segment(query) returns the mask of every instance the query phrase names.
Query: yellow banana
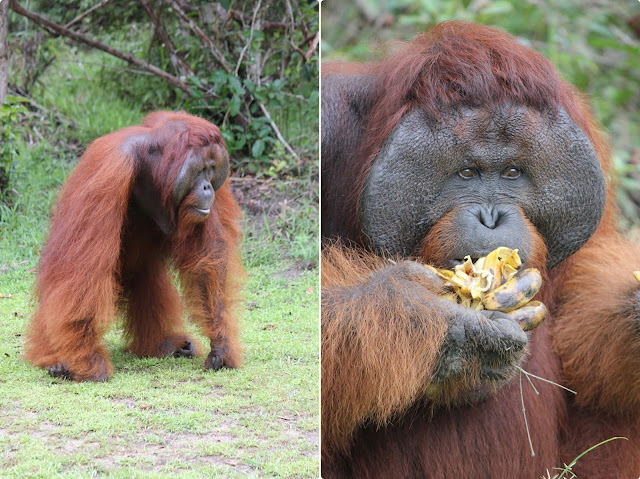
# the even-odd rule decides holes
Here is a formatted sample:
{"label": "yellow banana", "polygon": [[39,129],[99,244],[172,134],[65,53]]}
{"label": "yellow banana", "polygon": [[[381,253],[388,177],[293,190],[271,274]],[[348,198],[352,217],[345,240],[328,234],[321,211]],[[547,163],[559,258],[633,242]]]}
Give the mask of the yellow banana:
{"label": "yellow banana", "polygon": [[486,295],[514,277],[522,263],[517,249],[513,250],[506,247],[499,247],[485,257],[481,257],[474,264],[469,255],[465,257],[463,263],[456,265],[453,271],[435,268],[429,265],[424,265],[445,281],[446,285],[457,295],[459,304],[470,305],[476,309],[484,309],[481,303]]}
{"label": "yellow banana", "polygon": [[483,304],[486,309],[491,310],[496,310],[504,312],[508,312],[523,306],[531,300],[540,289],[542,284],[541,276],[538,270],[533,268],[525,269],[525,270],[494,290],[486,294],[483,299]]}
{"label": "yellow banana", "polygon": [[[547,313],[546,307],[538,301],[529,302],[540,289],[542,282],[539,271],[532,268],[517,272],[522,265],[517,249],[513,250],[506,247],[499,247],[486,256],[480,258],[474,263],[469,256],[465,257],[463,263],[456,265],[453,271],[435,268],[428,265],[424,265],[441,278],[450,290],[442,296],[446,299],[476,310],[496,310],[508,313],[526,331],[533,329],[541,324]],[[635,274],[640,282],[640,271]]]}
{"label": "yellow banana", "polygon": [[491,283],[488,291],[490,291],[496,288],[513,277],[522,263],[517,250],[512,250],[505,247],[499,247],[487,255],[480,267],[486,271],[491,275]]}
{"label": "yellow banana", "polygon": [[454,274],[454,272],[449,270],[439,269],[433,267],[427,264],[423,265],[428,269],[436,274],[436,275],[445,280],[449,280]]}
{"label": "yellow banana", "polygon": [[516,321],[525,332],[536,328],[544,321],[547,313],[547,309],[545,305],[538,301],[532,301],[522,307],[506,314]]}
{"label": "yellow banana", "polygon": [[454,293],[448,293],[441,296],[443,298],[453,302],[458,302],[458,296]]}
{"label": "yellow banana", "polygon": [[639,283],[640,281],[640,271],[634,271],[633,274],[635,278]]}

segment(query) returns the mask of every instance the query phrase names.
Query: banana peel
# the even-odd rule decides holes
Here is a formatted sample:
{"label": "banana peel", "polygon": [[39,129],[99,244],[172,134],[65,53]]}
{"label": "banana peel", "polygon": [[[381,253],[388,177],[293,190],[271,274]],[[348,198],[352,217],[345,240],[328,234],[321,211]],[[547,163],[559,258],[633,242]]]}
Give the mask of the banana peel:
{"label": "banana peel", "polygon": [[540,289],[542,284],[541,275],[537,269],[530,268],[524,270],[518,275],[513,277],[509,280],[486,294],[482,301],[484,308],[490,310],[496,310],[504,312],[509,312],[522,307],[530,301]]}
{"label": "banana peel", "polygon": [[545,319],[547,312],[545,305],[538,301],[532,301],[524,306],[507,314],[518,323],[524,331],[528,331],[537,328]]}
{"label": "banana peel", "polygon": [[[538,301],[531,301],[541,288],[542,282],[540,273],[535,267],[519,271],[522,263],[517,250],[501,246],[475,262],[467,255],[462,264],[456,265],[453,271],[435,268],[429,265],[424,265],[445,281],[449,291],[442,296],[444,298],[475,310],[495,310],[507,313],[526,331],[533,329],[541,324],[547,312],[546,306]],[[640,282],[640,271],[635,278]]]}

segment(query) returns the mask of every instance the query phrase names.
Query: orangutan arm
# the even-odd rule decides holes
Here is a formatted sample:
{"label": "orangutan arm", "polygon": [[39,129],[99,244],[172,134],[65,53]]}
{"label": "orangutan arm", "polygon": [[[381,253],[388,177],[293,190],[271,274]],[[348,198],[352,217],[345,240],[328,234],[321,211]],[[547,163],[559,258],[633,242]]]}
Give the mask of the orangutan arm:
{"label": "orangutan arm", "polygon": [[625,414],[637,411],[640,406],[640,283],[634,278],[633,271],[640,270],[640,247],[633,245],[614,234],[598,235],[570,259],[571,264],[564,276],[561,288],[561,301],[554,329],[554,346],[562,362],[563,372],[569,387],[577,391],[576,402],[581,405],[599,409],[612,414]]}
{"label": "orangutan arm", "polygon": [[424,397],[439,402],[447,399],[452,390],[464,390],[486,374],[493,374],[498,370],[508,373],[522,356],[528,339],[516,323],[501,313],[474,311],[438,297],[436,293],[443,286],[440,280],[420,264],[410,261],[391,264],[357,251],[333,247],[324,249],[322,267],[322,455],[347,452],[350,441],[357,428],[366,423],[382,425]]}

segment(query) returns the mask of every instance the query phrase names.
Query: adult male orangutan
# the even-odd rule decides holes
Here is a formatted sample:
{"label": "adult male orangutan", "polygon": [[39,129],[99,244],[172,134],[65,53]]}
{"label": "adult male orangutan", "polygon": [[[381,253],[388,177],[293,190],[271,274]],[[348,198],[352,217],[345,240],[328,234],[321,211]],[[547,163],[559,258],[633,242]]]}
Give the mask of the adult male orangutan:
{"label": "adult male orangutan", "polygon": [[211,349],[204,363],[206,369],[236,368],[241,362],[241,347],[232,306],[242,271],[239,255],[240,233],[238,223],[241,212],[228,187],[229,159],[220,131],[216,126],[203,119],[181,112],[156,112],[147,116],[141,126],[128,127],[104,136],[92,142],[62,189],[56,203],[47,242],[40,260],[36,292],[39,302],[29,330],[26,356],[34,365],[46,367],[50,375],[78,381],[106,381],[114,370],[101,339],[119,311],[125,314],[124,329],[129,342],[128,349],[138,356],[161,357],[171,355],[192,358],[200,353],[184,328],[181,298],[173,285],[168,266],[174,266],[180,277],[186,305],[210,341]]}
{"label": "adult male orangutan", "polygon": [[[637,478],[640,474],[640,285],[632,273],[640,268],[640,248],[625,241],[614,227],[614,191],[606,185],[611,163],[608,150],[582,95],[561,79],[549,61],[500,30],[454,21],[441,24],[375,63],[363,64],[323,64],[322,97],[322,443],[323,477],[540,478],[601,441],[620,435],[629,439],[607,442],[581,458],[573,470],[581,477]],[[543,325],[525,333],[516,321],[498,311],[478,311],[441,298],[443,282],[422,265],[451,268],[469,254],[474,260],[501,246],[518,249],[525,267],[539,268],[544,282],[538,298],[549,310]],[[570,387],[577,395],[531,377],[531,385],[522,371]]]}

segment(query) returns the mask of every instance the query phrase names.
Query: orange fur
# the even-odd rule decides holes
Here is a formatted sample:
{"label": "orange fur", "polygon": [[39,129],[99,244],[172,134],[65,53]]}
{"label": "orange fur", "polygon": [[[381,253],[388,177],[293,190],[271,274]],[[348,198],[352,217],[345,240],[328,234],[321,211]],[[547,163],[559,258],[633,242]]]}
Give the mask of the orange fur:
{"label": "orange fur", "polygon": [[[212,143],[224,144],[218,129],[204,120],[184,113],[160,112],[148,116],[142,127],[129,127],[97,139],[90,145],[61,191],[54,209],[49,236],[40,261],[36,291],[39,302],[29,329],[26,356],[34,365],[47,367],[62,364],[71,371],[74,380],[106,380],[114,370],[100,340],[120,309],[125,311],[125,332],[130,342],[128,348],[139,356],[163,356],[171,353],[187,339],[182,320],[182,304],[168,274],[166,260],[173,260],[185,284],[186,302],[212,342],[227,341],[230,367],[238,366],[241,357],[236,321],[232,311],[242,271],[239,255],[240,234],[238,224],[241,213],[226,184],[216,192],[209,216],[195,223],[179,210],[176,217],[177,232],[167,237],[146,215],[131,210],[131,196],[138,168],[148,160],[137,143],[132,149],[131,143],[150,135],[163,147],[162,162],[153,181],[162,191],[163,205],[173,216],[171,200],[172,185],[189,151],[193,148]],[[179,122],[180,128],[165,128],[167,121]],[[192,288],[192,278],[198,278],[199,288]]]}
{"label": "orange fur", "polygon": [[[615,189],[610,181],[610,151],[583,95],[559,78],[549,61],[496,29],[459,22],[444,22],[375,64],[323,64],[323,74],[368,75],[371,82],[366,104],[346,105],[362,116],[362,131],[352,128],[350,136],[323,151],[322,211],[325,236],[351,242],[353,249],[326,248],[322,258],[322,452],[324,477],[538,477],[571,460],[598,442],[617,435],[629,438],[604,445],[583,457],[573,469],[581,477],[639,477],[640,464],[640,288],[631,271],[640,270],[640,248],[625,241],[615,229]],[[536,457],[531,457],[523,421],[518,380],[513,380],[494,397],[468,408],[453,404],[435,409],[427,388],[445,329],[439,318],[424,317],[431,329],[409,331],[407,312],[420,298],[390,298],[382,288],[363,299],[350,293],[350,286],[366,283],[371,274],[386,264],[365,252],[358,218],[360,194],[374,158],[406,111],[418,107],[438,118],[457,105],[486,106],[506,101],[552,112],[561,105],[590,139],[608,181],[607,200],[602,220],[592,238],[578,252],[544,274],[544,286],[538,297],[550,310],[544,324],[530,334],[529,355],[521,366],[527,371],[577,390],[575,398],[555,387],[533,380],[540,393],[538,397],[523,379],[523,398]],[[421,259],[437,265],[453,243],[451,219],[445,215],[431,230],[422,244]],[[528,264],[544,270],[546,246],[531,224],[534,254]]]}
{"label": "orange fur", "polygon": [[406,297],[393,297],[383,285],[365,297],[348,293],[348,287],[366,282],[370,274],[385,264],[381,259],[364,253],[335,246],[324,249],[322,259],[322,366],[321,375],[323,383],[321,400],[322,414],[323,457],[348,453],[348,447],[356,429],[369,421],[378,426],[384,426],[390,417],[404,411],[424,393],[435,368],[437,352],[444,339],[447,324],[437,318],[417,323],[412,318],[419,316],[421,308],[432,317],[432,311],[424,307],[417,297],[410,305]]}
{"label": "orange fur", "polygon": [[558,307],[552,327],[553,345],[562,365],[562,372],[568,386],[578,392],[570,403],[570,414],[561,452],[561,461],[567,463],[593,445],[616,436],[624,437],[628,440],[616,440],[598,448],[582,458],[574,468],[579,477],[595,477],[596,471],[608,471],[615,477],[637,477],[640,472],[640,340],[639,286],[632,273],[640,268],[640,248],[620,237],[609,224],[603,223],[592,239],[572,257],[567,260],[564,270],[555,282]]}
{"label": "orange fur", "polygon": [[639,286],[632,272],[640,269],[640,248],[609,232],[604,231],[595,237],[572,258],[566,276],[559,289],[560,301],[554,333],[554,347],[562,359],[564,373],[567,379],[578,392],[576,404],[617,415],[636,415],[640,408],[640,340],[633,341],[634,336],[640,335]]}

